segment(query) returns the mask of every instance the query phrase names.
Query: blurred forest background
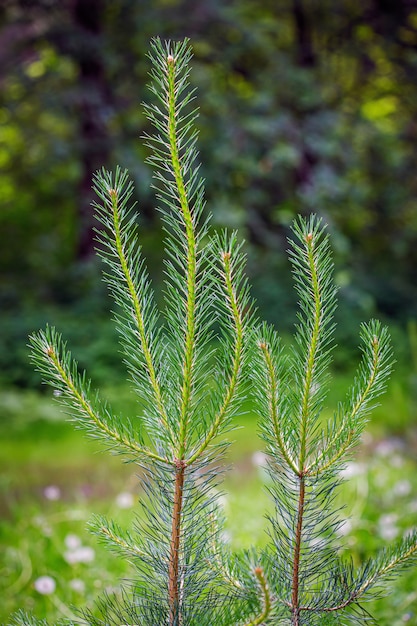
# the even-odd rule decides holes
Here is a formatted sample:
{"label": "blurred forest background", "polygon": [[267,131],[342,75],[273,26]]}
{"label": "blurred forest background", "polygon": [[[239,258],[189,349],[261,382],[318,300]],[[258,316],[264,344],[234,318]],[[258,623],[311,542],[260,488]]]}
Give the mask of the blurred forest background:
{"label": "blurred forest background", "polygon": [[142,244],[156,285],[161,285],[163,239],[148,167],[144,163],[148,151],[139,137],[148,130],[140,103],[149,98],[146,54],[151,37],[174,38],[190,37],[194,50],[192,82],[198,89],[201,164],[206,183],[208,207],[216,224],[236,228],[248,242],[249,273],[262,315],[275,323],[281,331],[291,330],[294,322],[294,298],[285,254],[289,223],[297,213],[317,212],[328,223],[333,243],[340,294],[338,343],[346,346],[338,363],[342,366],[356,343],[359,321],[376,314],[403,330],[411,327],[417,314],[417,2],[413,0],[258,0],[2,0],[0,11],[0,212],[2,243],[0,250],[1,283],[0,358],[1,381],[4,385],[38,386],[39,380],[27,362],[27,334],[52,319],[78,349],[80,364],[93,370],[98,382],[120,367],[108,314],[109,305],[94,252],[91,176],[100,167],[127,166],[136,184]]}
{"label": "blurred forest background", "polygon": [[[85,528],[92,511],[101,512],[128,527],[139,494],[133,467],[92,453],[98,448],[67,424],[28,359],[27,336],[49,322],[62,331],[81,367],[86,369],[118,411],[134,416],[138,408],[125,378],[100,264],[95,256],[91,180],[98,167],[127,167],[135,182],[141,244],[161,303],[163,294],[163,237],[142,135],[150,130],[140,104],[149,100],[147,51],[151,37],[190,38],[194,51],[191,80],[198,91],[201,168],[206,181],[207,210],[212,213],[214,226],[236,228],[247,243],[249,277],[262,317],[274,323],[286,341],[296,319],[296,301],[286,254],[289,225],[296,214],[318,213],[328,225],[336,264],[335,278],[340,290],[334,372],[328,405],[334,407],[348,388],[357,361],[359,323],[375,315],[390,325],[397,364],[390,386],[366,434],[357,462],[348,463],[343,475],[351,480],[341,491],[341,503],[349,502],[343,540],[355,563],[415,527],[417,503],[417,0],[86,0],[0,0],[0,556],[0,624],[19,607],[56,622],[63,616],[73,617],[71,605],[91,604],[99,592],[121,593],[115,581],[128,576],[127,564],[102,554]],[[263,489],[265,456],[249,409],[240,419],[229,456],[236,469],[226,477],[224,500],[231,542],[236,549],[265,543],[263,512],[271,505]],[[417,624],[417,570],[393,585],[390,596],[372,607],[382,626]],[[49,576],[49,592],[39,584]]]}

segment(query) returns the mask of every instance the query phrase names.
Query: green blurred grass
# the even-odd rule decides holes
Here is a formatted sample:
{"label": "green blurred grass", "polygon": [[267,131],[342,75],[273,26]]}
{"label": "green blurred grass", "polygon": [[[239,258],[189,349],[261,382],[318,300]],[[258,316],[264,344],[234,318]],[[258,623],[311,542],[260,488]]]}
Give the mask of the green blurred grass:
{"label": "green blurred grass", "polygon": [[[87,438],[66,421],[51,395],[30,391],[7,390],[0,393],[0,433],[1,437],[0,474],[0,550],[1,584],[0,624],[6,624],[11,613],[19,608],[27,610],[54,623],[59,617],[72,616],[71,606],[91,605],[99,592],[117,590],[120,580],[129,576],[129,566],[106,551],[88,531],[87,522],[93,513],[103,513],[128,527],[134,515],[134,505],[140,497],[134,466],[101,451],[102,447]],[[415,422],[415,404],[408,379],[402,374],[396,374],[380,406],[376,409],[357,457],[347,466],[346,475],[351,478],[340,489],[339,503],[347,503],[346,514],[351,517],[341,538],[356,564],[387,542],[399,537],[417,522],[417,488]],[[231,433],[232,444],[226,461],[231,464],[221,488],[227,522],[226,533],[234,549],[248,549],[252,544],[263,545],[267,542],[265,514],[272,509],[266,489],[268,482],[255,421],[249,410],[239,420],[241,427]],[[417,624],[417,572],[413,570],[393,583],[391,596],[368,605],[382,626],[398,626],[405,623]],[[136,414],[135,398],[128,388],[118,386],[104,391],[117,410],[130,415]],[[89,562],[68,562],[68,537],[75,537],[84,546],[94,549],[94,558]],[[351,375],[339,375],[334,378],[328,401],[330,407],[345,394]],[[52,576],[58,585],[54,594],[43,596],[34,589],[34,582],[41,575]],[[48,499],[45,488],[56,487],[56,499]]]}

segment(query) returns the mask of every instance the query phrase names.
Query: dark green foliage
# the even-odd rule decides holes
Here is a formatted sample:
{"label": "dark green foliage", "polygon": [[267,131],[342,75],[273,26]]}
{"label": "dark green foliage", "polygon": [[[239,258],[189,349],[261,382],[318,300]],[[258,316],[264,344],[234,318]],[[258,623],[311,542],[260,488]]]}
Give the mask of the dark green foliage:
{"label": "dark green foliage", "polygon": [[[161,238],[149,188],[150,172],[143,162],[148,149],[137,143],[138,132],[149,132],[149,122],[137,116],[137,101],[144,98],[148,70],[144,54],[154,33],[168,37],[192,37],[195,44],[195,82],[209,95],[201,104],[200,144],[207,194],[216,223],[239,227],[249,241],[254,292],[265,317],[271,318],[287,304],[286,330],[292,329],[293,301],[288,302],[289,282],[285,268],[284,249],[289,224],[297,213],[320,212],[329,225],[340,271],[335,280],[342,285],[344,345],[353,343],[358,320],[378,312],[403,322],[415,316],[417,299],[415,287],[416,245],[415,161],[416,53],[414,44],[416,13],[413,2],[342,2],[335,13],[330,2],[251,2],[227,3],[210,0],[138,3],[127,0],[48,3],[42,0],[9,0],[0,11],[0,29],[4,53],[0,102],[1,230],[5,238],[0,254],[2,282],[1,307],[9,317],[17,316],[23,301],[38,311],[51,302],[77,311],[77,299],[88,300],[95,278],[84,282],[81,289],[69,268],[75,266],[85,272],[84,261],[79,266],[80,241],[92,214],[81,217],[79,209],[95,168],[120,162],[129,167],[141,203],[143,246],[155,265],[161,257]],[[94,71],[88,77],[83,70],[89,60]],[[86,29],[76,16],[84,8]],[[282,272],[281,288],[276,288],[276,271]],[[90,127],[101,127],[93,137],[87,133]],[[88,145],[95,159],[88,159]]]}

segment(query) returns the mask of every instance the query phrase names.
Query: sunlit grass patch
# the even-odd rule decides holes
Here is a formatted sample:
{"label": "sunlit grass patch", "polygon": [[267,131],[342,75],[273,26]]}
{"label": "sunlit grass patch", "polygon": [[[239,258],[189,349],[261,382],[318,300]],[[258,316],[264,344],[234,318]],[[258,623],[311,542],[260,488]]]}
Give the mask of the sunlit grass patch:
{"label": "sunlit grass patch", "polygon": [[[10,614],[18,609],[24,609],[53,623],[74,613],[76,607],[93,606],[95,598],[102,592],[119,593],[121,581],[129,578],[129,566],[106,550],[88,530],[88,522],[94,513],[105,514],[127,528],[139,509],[140,494],[135,466],[123,463],[120,457],[100,454],[101,446],[89,440],[66,421],[51,397],[33,392],[8,391],[0,394],[1,417],[1,448],[0,595],[0,624],[6,624]],[[343,512],[347,520],[341,531],[342,542],[357,563],[384,545],[404,535],[417,521],[417,468],[409,414],[413,408],[404,392],[398,412],[406,410],[409,429],[407,438],[390,428],[397,395],[390,386],[383,408],[378,409],[368,428],[360,453],[345,467],[339,502],[348,502]],[[239,420],[243,427],[230,433],[231,445],[228,456],[231,466],[221,487],[227,522],[227,537],[234,549],[244,549],[254,544],[263,545],[267,542],[265,515],[271,506],[267,490],[266,460],[255,422],[249,411]],[[412,570],[395,581],[393,594],[369,605],[369,609],[378,619],[380,626],[397,626],[417,623],[417,572]],[[132,415],[136,409],[135,397],[127,387],[106,390],[107,397],[117,404],[121,412]],[[332,394],[338,398],[345,388],[345,377],[336,376]],[[405,381],[397,380],[401,389]],[[390,416],[384,415],[387,406]]]}

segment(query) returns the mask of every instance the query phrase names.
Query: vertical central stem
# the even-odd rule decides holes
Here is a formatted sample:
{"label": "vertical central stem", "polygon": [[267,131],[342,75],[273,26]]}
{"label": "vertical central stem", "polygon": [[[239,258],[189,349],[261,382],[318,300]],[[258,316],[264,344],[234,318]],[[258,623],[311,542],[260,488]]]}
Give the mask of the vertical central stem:
{"label": "vertical central stem", "polygon": [[179,555],[181,531],[181,517],[183,496],[183,492],[185,469],[185,461],[178,459],[176,461],[176,467],[174,491],[174,499],[171,536],[169,564],[169,588],[168,593],[169,609],[170,613],[169,618],[169,626],[175,626],[180,624],[179,613]]}
{"label": "vertical central stem", "polygon": [[291,602],[292,608],[292,626],[299,626],[299,619],[300,615],[299,604],[299,572],[301,548],[303,522],[305,495],[305,480],[304,476],[299,476],[299,495],[298,506],[297,523],[295,537],[295,545],[293,561],[292,592],[292,598]]}
{"label": "vertical central stem", "polygon": [[175,180],[182,219],[185,229],[187,257],[187,263],[185,280],[186,284],[186,327],[184,347],[184,355],[182,393],[178,457],[183,458],[186,451],[189,411],[192,392],[193,364],[195,349],[196,321],[196,290],[197,256],[196,226],[194,222],[188,199],[187,188],[191,182],[186,183],[184,168],[181,161],[180,143],[178,137],[178,119],[179,115],[178,102],[178,92],[179,88],[176,82],[175,58],[170,54],[167,58],[168,82],[168,134],[172,166],[172,173]]}

